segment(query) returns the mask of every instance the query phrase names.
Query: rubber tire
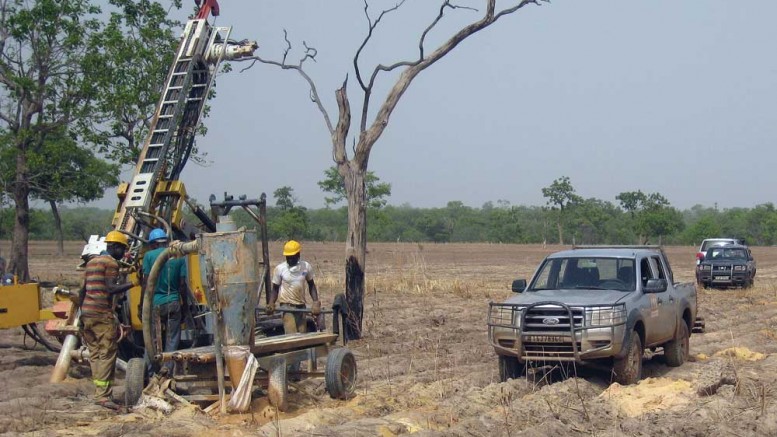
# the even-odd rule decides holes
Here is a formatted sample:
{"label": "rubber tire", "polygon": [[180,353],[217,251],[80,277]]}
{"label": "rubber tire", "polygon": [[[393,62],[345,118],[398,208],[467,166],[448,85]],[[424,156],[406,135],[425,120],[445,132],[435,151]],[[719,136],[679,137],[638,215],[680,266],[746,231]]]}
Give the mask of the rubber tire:
{"label": "rubber tire", "polygon": [[128,407],[135,406],[142,396],[142,393],[145,386],[145,380],[146,364],[144,359],[140,358],[133,358],[128,361],[125,376],[125,405]]}
{"label": "rubber tire", "polygon": [[331,351],[328,355],[325,372],[325,381],[327,390],[332,398],[337,399],[347,399],[351,397],[355,391],[357,376],[357,369],[355,357],[351,351],[346,348],[338,348]]}
{"label": "rubber tire", "polygon": [[268,387],[268,395],[269,403],[280,411],[287,411],[288,405],[287,374],[287,367],[284,361],[279,361],[274,365],[269,374]]}
{"label": "rubber tire", "polygon": [[520,362],[517,357],[498,355],[499,369],[499,376],[500,382],[505,382],[509,379],[517,379],[526,375],[526,367],[525,363]]}
{"label": "rubber tire", "polygon": [[642,360],[644,351],[640,337],[636,331],[632,331],[629,340],[628,350],[626,354],[623,358],[615,358],[613,365],[614,381],[624,385],[630,385],[635,384],[641,379],[642,369]]}
{"label": "rubber tire", "polygon": [[667,365],[671,367],[679,367],[687,361],[689,354],[689,335],[688,327],[685,321],[681,321],[678,330],[677,336],[672,340],[664,345],[664,354]]}

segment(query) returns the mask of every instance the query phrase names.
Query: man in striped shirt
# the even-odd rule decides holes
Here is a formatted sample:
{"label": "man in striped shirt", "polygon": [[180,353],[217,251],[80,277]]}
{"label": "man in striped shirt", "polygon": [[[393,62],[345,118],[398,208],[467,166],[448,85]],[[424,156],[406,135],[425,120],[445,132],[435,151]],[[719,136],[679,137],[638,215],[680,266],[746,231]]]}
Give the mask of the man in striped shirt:
{"label": "man in striped shirt", "polygon": [[106,237],[107,250],[87,262],[85,277],[85,291],[81,306],[81,337],[90,351],[90,363],[95,391],[96,404],[117,411],[120,407],[112,401],[112,390],[119,339],[118,322],[115,316],[114,297],[127,291],[133,285],[129,283],[117,285],[116,282],[119,276],[119,265],[117,261],[123,257],[128,247],[127,237],[118,231],[110,231]]}

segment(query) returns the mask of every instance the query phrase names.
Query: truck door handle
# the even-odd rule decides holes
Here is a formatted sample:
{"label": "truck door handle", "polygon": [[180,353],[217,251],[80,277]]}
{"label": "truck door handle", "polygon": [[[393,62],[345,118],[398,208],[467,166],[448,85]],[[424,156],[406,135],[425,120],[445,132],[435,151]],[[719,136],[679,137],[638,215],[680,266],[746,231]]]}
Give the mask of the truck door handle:
{"label": "truck door handle", "polygon": [[661,298],[657,298],[657,302],[659,305],[663,303],[663,300]]}
{"label": "truck door handle", "polygon": [[670,303],[674,303],[674,298],[672,297],[670,297],[669,300]]}

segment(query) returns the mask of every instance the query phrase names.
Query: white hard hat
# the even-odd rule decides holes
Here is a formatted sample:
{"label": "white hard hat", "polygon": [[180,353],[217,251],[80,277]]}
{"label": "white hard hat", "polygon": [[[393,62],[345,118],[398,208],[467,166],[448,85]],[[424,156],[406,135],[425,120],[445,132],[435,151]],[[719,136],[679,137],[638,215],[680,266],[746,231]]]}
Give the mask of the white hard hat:
{"label": "white hard hat", "polygon": [[105,237],[100,237],[97,235],[91,235],[89,239],[87,244],[85,245],[81,255],[82,258],[98,255],[107,249],[107,244],[105,241]]}

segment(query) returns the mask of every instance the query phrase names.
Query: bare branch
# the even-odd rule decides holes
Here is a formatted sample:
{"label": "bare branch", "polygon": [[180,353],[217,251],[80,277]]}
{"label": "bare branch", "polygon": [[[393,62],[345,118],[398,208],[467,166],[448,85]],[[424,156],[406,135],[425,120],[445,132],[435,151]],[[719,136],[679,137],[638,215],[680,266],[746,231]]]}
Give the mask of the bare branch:
{"label": "bare branch", "polygon": [[341,87],[335,93],[339,111],[338,121],[336,130],[332,133],[333,153],[333,160],[339,165],[343,165],[348,159],[345,149],[347,135],[350,128],[351,118],[350,104],[347,95],[347,84],[348,78],[346,77]]}
{"label": "bare branch", "polygon": [[360,131],[363,132],[366,127],[366,121],[372,90],[373,80],[371,80],[369,85],[365,85],[361,73],[359,66],[359,60],[361,53],[371,38],[375,29],[385,15],[397,10],[404,4],[405,0],[401,0],[391,8],[382,11],[376,20],[373,22],[370,17],[368,11],[368,5],[367,0],[364,0],[364,11],[368,24],[368,33],[363,40],[354,57],[353,62],[355,73],[357,80],[365,94],[362,107],[362,114],[360,124]]}
{"label": "bare branch", "polygon": [[288,37],[288,32],[284,28],[284,40],[286,44],[281,61],[276,61],[264,59],[258,56],[244,58],[236,60],[237,62],[250,60],[251,64],[240,70],[241,73],[251,68],[258,62],[279,67],[284,70],[294,70],[298,72],[308,84],[310,91],[310,98],[317,106],[323,117],[330,135],[334,133],[334,128],[329,115],[322,103],[315,84],[311,77],[305,72],[303,66],[306,61],[311,60],[316,63],[317,49],[310,46],[303,40],[303,46],[305,50],[303,57],[299,60],[297,64],[289,64],[286,62],[292,48],[292,45]]}
{"label": "bare branch", "polygon": [[292,47],[290,40],[288,38],[288,33],[286,29],[283,30],[284,34],[284,39],[287,44],[287,46],[284,52],[282,59],[282,63],[286,65],[286,60],[289,53]]}
{"label": "bare branch", "polygon": [[309,59],[313,61],[314,62],[316,62],[315,56],[317,56],[317,49],[308,46],[305,41],[303,41],[303,45],[305,48],[305,54],[300,60],[298,65],[301,66],[305,61]]}
{"label": "bare branch", "polygon": [[538,6],[542,6],[539,1],[547,2],[545,3],[550,3],[550,0],[522,0],[521,3],[511,8],[508,8],[502,11],[495,15],[494,20],[495,21],[502,17],[502,16],[510,14],[525,6],[530,3]]}
{"label": "bare branch", "polygon": [[368,5],[367,0],[364,0],[364,13],[368,23],[368,33],[363,40],[354,57],[353,62],[357,80],[364,91],[367,91],[367,87],[361,77],[358,61],[361,53],[371,38],[374,30],[386,14],[395,11],[404,4],[405,0],[402,0],[393,7],[382,11],[378,18],[373,22],[368,12]]}
{"label": "bare branch", "polygon": [[477,11],[477,9],[465,6],[460,6],[450,3],[450,0],[445,0],[441,6],[438,15],[435,19],[423,32],[419,42],[419,59],[424,59],[424,42],[427,35],[438,23],[444,16],[444,12],[446,8],[457,9],[466,9],[474,11]]}
{"label": "bare branch", "polygon": [[239,71],[242,72],[252,67],[257,62],[276,66],[284,70],[294,70],[298,72],[308,84],[310,91],[310,98],[317,106],[323,117],[330,135],[334,133],[334,129],[329,115],[322,103],[315,84],[311,77],[302,69],[301,60],[299,65],[291,65],[276,61],[263,59],[255,55],[254,57],[244,58],[236,60],[236,62],[251,60],[252,62],[249,66]]}
{"label": "bare branch", "polygon": [[[367,164],[372,147],[388,125],[389,119],[399,100],[416,76],[421,72],[441,59],[467,38],[495,23],[498,18],[515,12],[529,4],[539,5],[539,1],[550,1],[548,0],[522,0],[519,4],[496,13],[496,0],[488,0],[485,15],[479,20],[461,29],[430,54],[416,61],[404,61],[388,66],[379,65],[373,73],[373,80],[379,71],[390,71],[401,66],[407,66],[395,84],[389,92],[384,102],[381,106],[371,126],[362,132],[358,146],[353,159],[359,168],[366,169]],[[441,7],[441,13],[447,7],[453,6],[446,0]],[[439,15],[435,21],[439,21]]]}

